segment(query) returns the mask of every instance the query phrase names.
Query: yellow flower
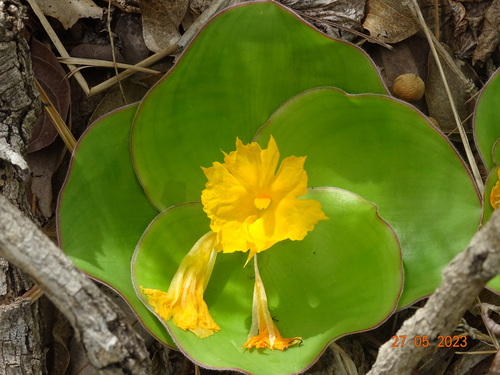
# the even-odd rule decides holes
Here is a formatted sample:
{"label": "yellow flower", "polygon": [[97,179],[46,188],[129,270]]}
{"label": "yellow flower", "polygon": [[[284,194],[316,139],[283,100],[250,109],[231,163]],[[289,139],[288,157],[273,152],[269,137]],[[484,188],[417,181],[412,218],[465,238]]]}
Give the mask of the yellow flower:
{"label": "yellow flower", "polygon": [[261,348],[278,349],[284,351],[290,346],[302,342],[301,336],[288,339],[282,337],[274,323],[268,308],[267,297],[257,264],[257,256],[254,257],[255,281],[252,312],[252,325],[251,327],[248,341],[244,344],[243,348]]}
{"label": "yellow flower", "polygon": [[224,155],[224,163],[214,162],[212,167],[202,168],[208,180],[201,197],[204,209],[211,221],[210,228],[217,234],[218,250],[223,252],[250,251],[248,260],[255,254],[269,248],[276,243],[285,239],[302,240],[318,221],[328,219],[322,211],[320,203],[314,200],[297,199],[307,192],[307,174],[303,168],[305,157],[290,156],[284,159],[276,173],[280,155],[275,140],[271,137],[267,149],[262,150],[256,141],[244,146],[238,138],[236,142],[236,150]]}
{"label": "yellow flower", "polygon": [[190,330],[201,338],[208,337],[220,329],[211,316],[203,299],[203,295],[211,275],[217,255],[215,248],[216,235],[212,232],[207,232],[192,248],[182,261],[166,293],[160,290],[141,288],[141,292],[147,295],[149,303],[160,317],[166,321],[172,318],[175,325],[184,330]]}
{"label": "yellow flower", "polygon": [[[284,159],[276,173],[280,155],[275,140],[271,137],[267,149],[263,150],[256,142],[245,145],[237,138],[235,151],[225,155],[223,164],[214,161],[212,168],[202,168],[208,180],[201,197],[204,209],[211,221],[210,226],[212,230],[203,236],[183,259],[171,283],[167,292],[140,287],[142,293],[148,297],[148,302],[163,320],[173,319],[173,323],[181,329],[191,331],[201,338],[208,337],[220,329],[211,316],[203,296],[214,266],[217,252],[249,251],[248,260],[258,253],[285,239],[302,240],[318,221],[328,219],[322,211],[320,203],[314,200],[298,199],[307,192],[307,174],[303,168],[305,157],[290,156]],[[255,256],[255,283],[251,335],[244,347],[267,348],[284,350],[302,340],[298,337],[285,339],[279,333],[269,313],[266,294]]]}
{"label": "yellow flower", "polygon": [[498,169],[498,180],[492,189],[490,195],[490,203],[492,207],[496,210],[500,205],[500,169]]}

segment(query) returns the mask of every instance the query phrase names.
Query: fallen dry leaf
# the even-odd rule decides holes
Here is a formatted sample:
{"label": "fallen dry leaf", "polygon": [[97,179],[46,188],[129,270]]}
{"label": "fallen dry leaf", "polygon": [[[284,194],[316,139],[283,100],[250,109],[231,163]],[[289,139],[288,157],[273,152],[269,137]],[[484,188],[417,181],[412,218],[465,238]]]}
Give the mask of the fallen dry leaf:
{"label": "fallen dry leaf", "polygon": [[363,25],[365,29],[369,30],[372,37],[384,43],[397,43],[417,33],[419,29],[419,24],[414,18],[410,9],[405,3],[399,0],[368,0],[367,7],[367,13],[365,21]]}
{"label": "fallen dry leaf", "polygon": [[366,0],[312,0],[308,1],[298,0],[281,0],[282,4],[295,10],[308,21],[331,37],[352,41],[358,37],[346,30],[354,30],[362,32],[363,28],[361,24],[365,14]]}
{"label": "fallen dry leaf", "polygon": [[120,15],[114,31],[121,42],[122,51],[122,55],[128,64],[136,64],[144,59],[148,56],[149,52],[143,37],[141,18],[134,14],[128,14],[124,13]]}
{"label": "fallen dry leaf", "polygon": [[[31,51],[32,63],[34,74],[49,98],[54,107],[65,121],[69,111],[71,100],[71,94],[69,82],[66,77],[66,73],[51,50],[34,38],[31,44]],[[30,143],[28,147],[28,152],[33,152],[41,149],[52,143],[56,138],[58,134],[53,124],[48,115],[44,112],[36,121],[33,129]]]}
{"label": "fallen dry leaf", "polygon": [[66,149],[61,139],[59,139],[43,149],[27,154],[26,159],[31,172],[31,192],[36,198],[37,215],[45,219],[52,217],[53,209],[52,205],[53,201],[52,176],[59,166],[63,158]]}
{"label": "fallen dry leaf", "polygon": [[50,370],[51,375],[65,375],[69,366],[71,360],[68,346],[70,340],[73,335],[73,331],[69,323],[59,311],[56,315],[55,322],[52,331],[54,359],[52,366]]}
{"label": "fallen dry leaf", "polygon": [[472,61],[474,66],[478,61],[485,62],[492,52],[496,50],[500,43],[500,0],[493,0],[489,8],[486,12],[482,31],[478,39],[478,44],[477,48],[474,52]]}
{"label": "fallen dry leaf", "polygon": [[180,37],[180,34],[178,29],[188,9],[189,0],[174,0],[170,1],[158,0],[142,0],[140,3],[142,18],[143,34],[146,45],[151,51],[158,52],[177,42]]}
{"label": "fallen dry leaf", "polygon": [[381,69],[381,74],[387,86],[391,89],[395,79],[402,74],[411,73],[419,76],[425,80],[427,75],[427,58],[429,50],[427,41],[417,36],[414,36],[401,42],[392,45],[393,49],[392,51],[380,46],[377,53],[374,55],[374,59]]}
{"label": "fallen dry leaf", "polygon": [[488,352],[492,350],[492,345],[483,342],[479,342],[471,347],[468,352],[474,355],[462,355],[456,356],[457,360],[451,367],[451,371],[448,371],[449,374],[458,375],[483,374],[488,374],[491,363],[491,356]]}
{"label": "fallen dry leaf", "polygon": [[103,13],[102,8],[98,6],[91,0],[36,0],[38,5],[46,16],[54,17],[60,21],[64,28],[68,29],[76,23],[81,18],[101,18]]}
{"label": "fallen dry leaf", "polygon": [[[113,61],[113,55],[111,45],[100,45],[94,44],[82,43],[73,48],[70,53],[70,56],[75,57],[98,60]],[[125,60],[117,48],[115,46],[115,57],[117,63],[125,63]]]}
{"label": "fallen dry leaf", "polygon": [[483,25],[484,15],[490,4],[486,2],[480,2],[466,3],[452,0],[448,0],[453,17],[453,26],[452,37],[448,43],[456,56],[462,59],[466,59],[471,57],[475,48],[476,48],[480,32],[479,27]]}
{"label": "fallen dry leaf", "polygon": [[120,86],[115,86],[108,91],[98,105],[89,120],[89,124],[95,121],[100,117],[115,110],[120,107],[132,103],[139,101],[143,98],[148,91],[149,87],[144,84],[141,84],[133,80],[126,80],[121,83],[126,101],[125,103]]}
{"label": "fallen dry leaf", "polygon": [[[429,67],[426,85],[426,101],[430,116],[437,120],[442,131],[446,133],[451,133],[455,132],[457,127],[445,89],[443,82],[433,55],[429,54]],[[475,89],[472,80],[467,78],[462,72],[458,64],[464,64],[463,60],[453,60],[449,52],[447,58],[441,60],[447,81],[457,110],[460,118],[463,121],[467,119],[472,110],[473,104],[468,100],[475,94]],[[470,120],[465,125],[465,130],[470,130]],[[448,53],[444,51],[441,53]]]}

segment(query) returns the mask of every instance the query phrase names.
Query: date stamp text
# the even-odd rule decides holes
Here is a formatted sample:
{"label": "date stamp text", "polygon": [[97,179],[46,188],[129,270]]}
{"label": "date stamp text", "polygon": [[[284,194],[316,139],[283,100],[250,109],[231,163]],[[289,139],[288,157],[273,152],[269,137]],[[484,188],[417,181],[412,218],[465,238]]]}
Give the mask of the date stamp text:
{"label": "date stamp text", "polygon": [[[419,335],[412,338],[408,338],[404,335],[397,336],[392,336],[392,347],[402,347],[409,344],[418,347],[427,347],[431,344],[429,336],[425,335]],[[441,335],[437,337],[437,347],[446,348],[463,348],[467,346],[467,340],[468,336],[462,335],[458,335],[452,336],[450,335],[442,336]]]}

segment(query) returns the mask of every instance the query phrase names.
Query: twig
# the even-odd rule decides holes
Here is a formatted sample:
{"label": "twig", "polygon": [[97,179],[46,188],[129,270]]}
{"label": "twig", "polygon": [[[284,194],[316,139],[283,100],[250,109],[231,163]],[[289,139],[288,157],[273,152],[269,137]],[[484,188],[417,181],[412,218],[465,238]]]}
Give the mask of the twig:
{"label": "twig", "polygon": [[434,34],[435,37],[439,42],[440,38],[440,23],[439,0],[434,0],[434,29],[435,27]]}
{"label": "twig", "polygon": [[110,61],[93,59],[81,58],[71,57],[67,58],[61,57],[57,60],[64,64],[80,65],[84,65],[86,67],[97,67],[114,68],[115,66],[121,69],[127,69],[134,70],[138,72],[153,74],[161,74],[161,72],[157,70],[142,67],[123,63],[114,63]]}
{"label": "twig", "polygon": [[[196,20],[182,36],[176,44],[174,44],[136,64],[136,66],[145,67],[150,65],[166,57],[179,51],[180,49],[185,48],[198,32],[214,14],[226,7],[230,0],[214,0],[211,4]],[[122,80],[134,74],[135,72],[130,70],[126,70],[98,85],[91,88],[89,95],[93,95],[107,89],[115,84],[120,80]]]}
{"label": "twig", "polygon": [[123,314],[113,302],[98,289],[96,285],[74,267],[72,263],[38,228],[4,197],[0,194],[0,255],[33,278],[48,297],[70,322],[79,336],[87,353],[90,363],[104,374],[126,374],[149,375],[151,371],[148,353],[141,338],[125,321]]}
{"label": "twig", "polygon": [[54,126],[58,132],[69,151],[72,152],[75,148],[76,144],[76,140],[67,126],[65,122],[52,104],[50,100],[42,87],[39,82],[35,78],[35,85],[40,94],[43,104],[44,108],[48,114],[52,121]]}
{"label": "twig", "polygon": [[[55,32],[35,0],[27,0],[31,7],[34,12],[40,21],[55,47],[61,56],[66,58],[70,57],[68,53],[60,41]],[[88,95],[90,91],[89,87],[85,79],[81,73],[77,71],[74,75],[76,80],[80,85],[84,92]],[[68,65],[68,67],[71,71],[76,70],[76,66]]]}
{"label": "twig", "polygon": [[202,28],[215,14],[223,9],[229,5],[230,0],[213,0],[210,5],[195,21],[181,37],[177,43],[180,48],[186,48],[191,41]]}
{"label": "twig", "polygon": [[[393,340],[388,341],[380,348],[376,362],[367,375],[397,374],[402,375],[411,374],[419,361],[436,349],[439,336],[450,335],[459,323],[464,313],[472,304],[487,282],[500,272],[500,210],[496,210],[488,222],[472,239],[467,248],[455,257],[446,267],[443,271],[443,282],[429,298],[425,306],[417,311],[413,316],[404,322],[402,326],[396,334],[398,336],[406,336],[407,345],[392,348]],[[414,338],[421,338],[425,336],[429,343],[427,347],[414,345]]]}
{"label": "twig", "polygon": [[117,65],[116,55],[115,50],[114,39],[113,34],[111,28],[111,0],[108,0],[107,17],[107,28],[110,40],[110,44],[112,57],[113,66],[115,71],[115,76],[117,77],[117,81],[122,97],[124,103],[128,105],[128,102],[124,91],[123,86],[119,77],[119,73]]}
{"label": "twig", "polygon": [[429,45],[437,66],[447,94],[452,112],[461,137],[462,143],[464,147],[469,164],[477,186],[482,197],[484,191],[484,184],[469,143],[469,141],[461,120],[455,105],[454,99],[448,84],[447,79],[436,48],[439,43],[434,37],[430,31],[424,19],[418,4],[416,0],[411,0],[408,4],[417,18],[428,40]]}
{"label": "twig", "polygon": [[[135,74],[135,70],[126,70],[95,86],[90,89],[89,96],[94,95],[103,91],[111,87],[117,83],[117,82]],[[172,44],[172,45],[161,51],[139,62],[136,66],[141,67],[145,67],[155,63],[160,60],[178,51],[179,48],[177,44]]]}

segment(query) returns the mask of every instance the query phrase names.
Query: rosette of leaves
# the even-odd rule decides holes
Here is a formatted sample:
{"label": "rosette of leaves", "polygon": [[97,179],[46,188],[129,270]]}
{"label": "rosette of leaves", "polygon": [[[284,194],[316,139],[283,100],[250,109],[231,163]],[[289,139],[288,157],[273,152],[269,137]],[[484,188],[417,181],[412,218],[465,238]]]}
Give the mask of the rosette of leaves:
{"label": "rosette of leaves", "polygon": [[[61,247],[81,270],[115,289],[128,301],[144,325],[162,342],[176,346],[195,362],[209,368],[234,369],[253,374],[283,374],[300,372],[312,364],[332,339],[377,326],[395,310],[431,293],[440,282],[440,269],[464,247],[479,225],[481,213],[480,197],[465,164],[446,138],[416,109],[389,96],[374,65],[358,47],[322,35],[284,7],[271,1],[238,5],[219,14],[205,26],[174,67],[139,103],[110,113],[91,126],[79,141],[58,206],[58,230]],[[201,166],[207,167],[233,149],[236,138],[265,146],[273,135],[283,156],[307,156],[305,167],[309,178],[309,196],[319,201],[330,220],[319,222],[303,241],[281,241],[258,257],[262,276],[268,288],[269,307],[282,334],[302,336],[302,344],[283,351],[243,349],[251,322],[252,268],[243,266],[247,255],[236,253],[219,256],[205,292],[206,303],[222,330],[203,340],[156,317],[135,287],[144,285],[165,291],[181,260],[200,236],[209,231],[209,221],[199,201],[206,182]]]}

